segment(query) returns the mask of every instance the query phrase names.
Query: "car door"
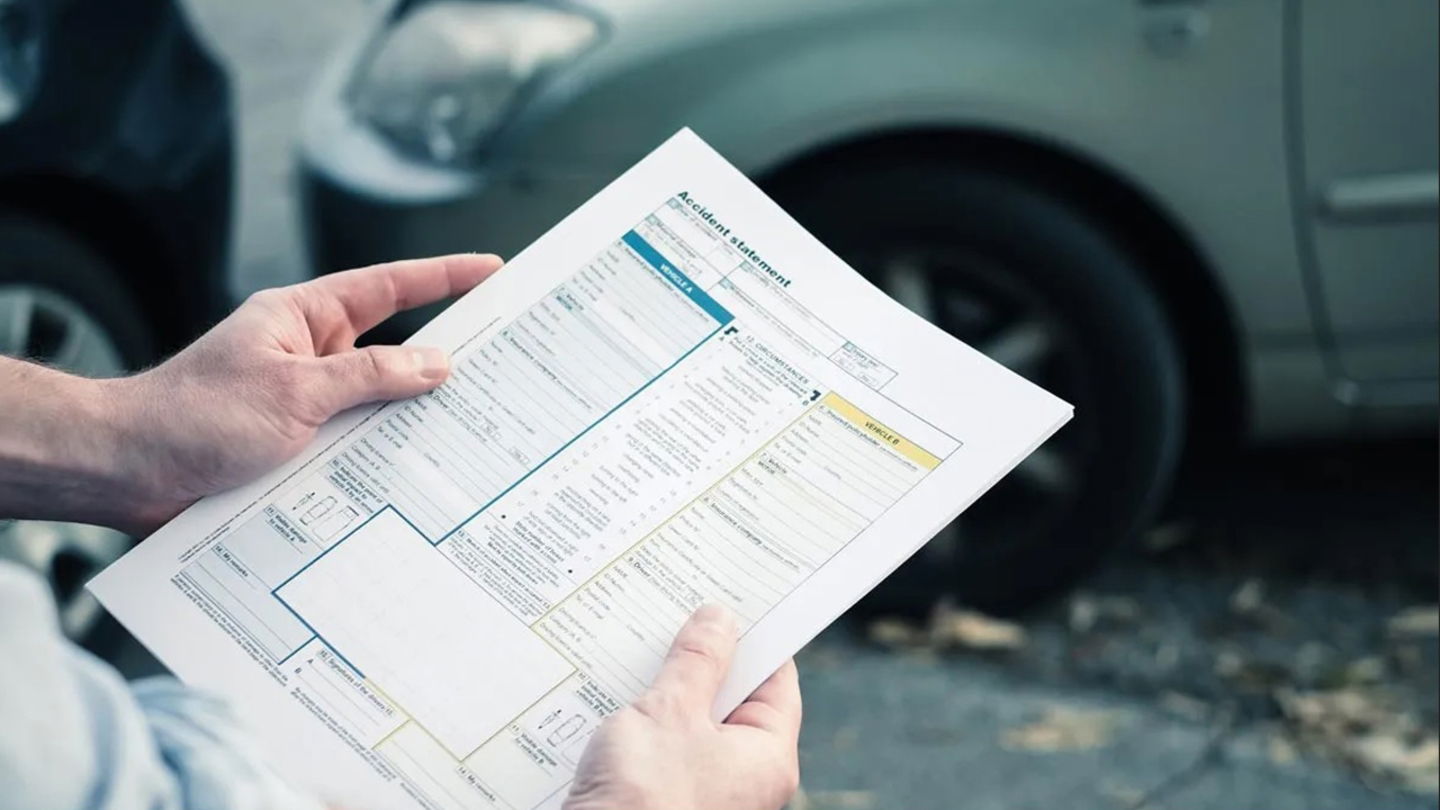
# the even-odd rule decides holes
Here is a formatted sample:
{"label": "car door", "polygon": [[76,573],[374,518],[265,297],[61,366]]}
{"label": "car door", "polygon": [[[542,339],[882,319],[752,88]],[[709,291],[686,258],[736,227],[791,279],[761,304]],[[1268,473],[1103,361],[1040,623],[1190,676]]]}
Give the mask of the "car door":
{"label": "car door", "polygon": [[1289,0],[1292,134],[1302,249],[1307,252],[1317,314],[1327,336],[1341,395],[1369,404],[1411,404],[1434,400],[1440,342],[1437,338],[1437,147],[1437,29],[1440,5],[1433,0],[1388,0],[1381,2]]}

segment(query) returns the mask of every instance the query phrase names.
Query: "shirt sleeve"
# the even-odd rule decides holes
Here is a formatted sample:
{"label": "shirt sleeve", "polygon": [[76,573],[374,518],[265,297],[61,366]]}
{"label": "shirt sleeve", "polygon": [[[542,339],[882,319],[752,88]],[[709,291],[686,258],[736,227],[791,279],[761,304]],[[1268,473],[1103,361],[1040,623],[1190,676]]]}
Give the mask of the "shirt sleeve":
{"label": "shirt sleeve", "polygon": [[63,639],[47,586],[26,569],[0,561],[0,709],[0,796],[15,810],[318,810],[321,803],[291,788],[277,776],[254,741],[247,737],[223,702],[186,689],[172,679],[154,679],[131,686],[111,667]]}

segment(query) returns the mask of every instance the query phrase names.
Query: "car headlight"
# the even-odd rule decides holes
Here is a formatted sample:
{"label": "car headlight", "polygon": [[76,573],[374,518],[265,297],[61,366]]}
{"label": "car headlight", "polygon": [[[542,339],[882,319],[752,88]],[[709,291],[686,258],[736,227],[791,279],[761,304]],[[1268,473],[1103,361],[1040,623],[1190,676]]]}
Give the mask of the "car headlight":
{"label": "car headlight", "polygon": [[40,63],[40,21],[35,4],[26,0],[0,0],[0,124],[18,115],[29,101],[38,82]]}
{"label": "car headlight", "polygon": [[519,97],[548,72],[578,56],[598,38],[597,21],[574,11],[530,3],[477,0],[435,0],[417,5],[382,35],[359,65],[346,94],[351,111],[402,149],[448,164],[474,154]]}

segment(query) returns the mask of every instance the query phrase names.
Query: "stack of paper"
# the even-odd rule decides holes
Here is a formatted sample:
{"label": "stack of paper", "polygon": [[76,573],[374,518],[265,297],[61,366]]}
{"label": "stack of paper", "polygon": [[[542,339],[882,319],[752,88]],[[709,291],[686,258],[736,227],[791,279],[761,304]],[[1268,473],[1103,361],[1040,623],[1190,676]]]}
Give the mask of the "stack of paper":
{"label": "stack of paper", "polygon": [[454,376],[431,395],[350,412],[328,424],[302,457],[261,481],[198,503],[100,576],[91,586],[105,605],[182,679],[228,696],[298,778],[337,798],[381,806],[524,809],[559,806],[582,749],[600,721],[647,686],[679,625],[700,603],[722,601],[740,617],[744,633],[732,674],[715,708],[717,718],[923,544],[1070,417],[1071,408],[902,308],[845,265],[692,133],[680,132],[417,334],[413,341],[452,349]]}

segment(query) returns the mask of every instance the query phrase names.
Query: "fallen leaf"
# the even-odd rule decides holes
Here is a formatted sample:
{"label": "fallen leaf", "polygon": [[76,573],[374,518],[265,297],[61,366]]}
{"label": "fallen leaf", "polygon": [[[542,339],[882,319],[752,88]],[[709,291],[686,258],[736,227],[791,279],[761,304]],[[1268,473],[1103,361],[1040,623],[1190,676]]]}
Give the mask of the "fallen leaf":
{"label": "fallen leaf", "polygon": [[1392,735],[1375,734],[1359,738],[1350,746],[1348,753],[1366,771],[1397,780],[1405,787],[1415,792],[1440,793],[1440,744],[1434,737],[1413,744]]}
{"label": "fallen leaf", "polygon": [[1390,618],[1387,627],[1392,635],[1404,637],[1434,637],[1440,634],[1440,606],[1434,605],[1410,607],[1399,612]]}
{"label": "fallen leaf", "polygon": [[1276,698],[1284,714],[1306,731],[1330,734],[1362,733],[1386,723],[1393,713],[1384,696],[1365,689],[1345,688],[1320,692],[1302,692],[1290,689],[1277,689]]}
{"label": "fallen leaf", "polygon": [[1394,696],[1378,688],[1351,687],[1321,692],[1276,691],[1276,700],[1291,723],[1297,740],[1308,749],[1372,778],[1379,777],[1412,791],[1430,793],[1440,792],[1440,743],[1432,732],[1423,732],[1419,718],[1399,706]]}
{"label": "fallen leaf", "polygon": [[1248,657],[1242,651],[1235,649],[1222,649],[1215,654],[1213,669],[1216,675],[1225,680],[1230,688],[1248,693],[1270,694],[1274,689],[1292,683],[1294,678],[1287,664],[1279,661]]}
{"label": "fallen leaf", "polygon": [[1160,701],[1161,706],[1172,714],[1197,722],[1204,722],[1211,716],[1211,706],[1200,699],[1173,691],[1162,694]]}
{"label": "fallen leaf", "polygon": [[1099,618],[1099,609],[1094,599],[1084,594],[1077,594],[1069,601],[1068,624],[1070,629],[1073,633],[1080,634],[1086,633],[1093,629]]}
{"label": "fallen leaf", "polygon": [[1069,626],[1072,632],[1079,633],[1088,632],[1103,622],[1112,621],[1116,623],[1131,624],[1139,620],[1142,614],[1139,603],[1130,597],[1110,595],[1098,595],[1083,593],[1076,593],[1069,602]]}
{"label": "fallen leaf", "polygon": [[1229,602],[1231,610],[1238,614],[1245,615],[1253,614],[1259,611],[1264,605],[1264,585],[1261,580],[1254,578],[1249,578],[1231,595]]}
{"label": "fallen leaf", "polygon": [[1121,716],[1114,712],[1076,709],[1058,706],[1049,708],[1041,718],[1031,723],[1006,730],[1001,735],[1001,746],[1007,750],[1041,753],[1088,750],[1107,746]]}
{"label": "fallen leaf", "polygon": [[1240,654],[1232,650],[1222,650],[1215,655],[1214,670],[1217,675],[1227,678],[1236,677],[1245,667],[1245,660]]}
{"label": "fallen leaf", "polygon": [[1367,656],[1350,662],[1344,669],[1344,682],[1351,685],[1374,684],[1383,681],[1388,669],[1384,660],[1377,656]]}
{"label": "fallen leaf", "polygon": [[939,647],[951,646],[977,650],[998,651],[1016,650],[1026,645],[1027,637],[1024,628],[1017,624],[987,616],[973,611],[942,606],[936,610],[931,622],[930,633],[930,642]]}
{"label": "fallen leaf", "polygon": [[889,618],[880,618],[871,622],[867,629],[867,635],[872,642],[885,646],[895,647],[912,646],[921,643],[924,639],[924,634],[920,629],[902,620]]}
{"label": "fallen leaf", "polygon": [[1298,752],[1294,743],[1284,735],[1276,733],[1269,736],[1267,747],[1268,757],[1273,764],[1280,765],[1288,765],[1294,763],[1298,758]]}

